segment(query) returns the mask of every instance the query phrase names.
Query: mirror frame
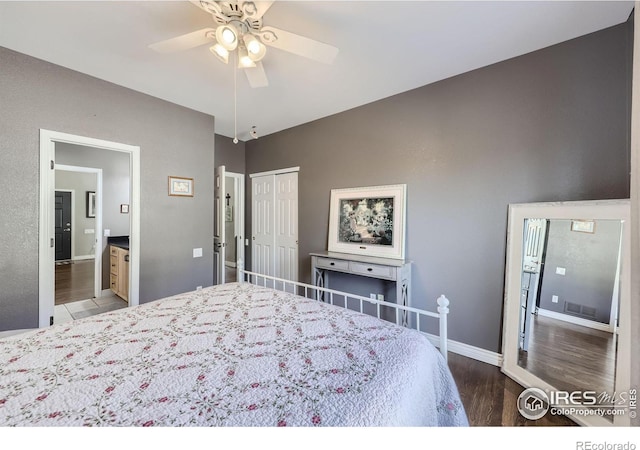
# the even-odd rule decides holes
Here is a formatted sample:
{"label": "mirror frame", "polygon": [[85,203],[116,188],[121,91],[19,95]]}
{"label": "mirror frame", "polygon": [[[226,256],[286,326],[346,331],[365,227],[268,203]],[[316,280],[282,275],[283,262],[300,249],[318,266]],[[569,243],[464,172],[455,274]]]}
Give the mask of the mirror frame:
{"label": "mirror frame", "polygon": [[[502,339],[502,362],[501,371],[526,388],[535,387],[545,390],[555,390],[556,388],[518,365],[518,346],[523,250],[524,219],[528,218],[618,220],[622,220],[622,244],[620,284],[620,302],[618,316],[618,339],[615,378],[615,392],[627,392],[630,388],[630,210],[630,199],[608,200],[510,204],[508,212],[507,247],[505,274],[504,309]],[[568,416],[578,424],[592,426],[630,426],[629,413],[619,416],[614,416],[613,421],[597,416]]]}

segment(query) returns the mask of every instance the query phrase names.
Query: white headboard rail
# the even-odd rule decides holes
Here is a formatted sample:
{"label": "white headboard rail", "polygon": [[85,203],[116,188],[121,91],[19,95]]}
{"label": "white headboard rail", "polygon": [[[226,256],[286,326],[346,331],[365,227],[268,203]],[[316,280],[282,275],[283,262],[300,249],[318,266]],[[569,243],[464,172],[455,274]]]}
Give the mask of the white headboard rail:
{"label": "white headboard rail", "polygon": [[[364,308],[365,304],[375,305],[377,317],[382,319],[381,307],[395,309],[395,322],[399,325],[406,323],[408,327],[427,334],[422,328],[422,320],[428,317],[439,319],[439,351],[447,362],[447,318],[450,301],[446,296],[442,295],[437,299],[437,312],[433,312],[411,307],[374,299],[358,295],[280,278],[252,272],[244,270],[243,261],[239,260],[236,266],[238,282],[246,282],[288,292],[326,302],[333,305],[338,301],[346,308],[358,305],[358,309],[361,313],[365,313]],[[406,321],[407,316],[413,320]]]}

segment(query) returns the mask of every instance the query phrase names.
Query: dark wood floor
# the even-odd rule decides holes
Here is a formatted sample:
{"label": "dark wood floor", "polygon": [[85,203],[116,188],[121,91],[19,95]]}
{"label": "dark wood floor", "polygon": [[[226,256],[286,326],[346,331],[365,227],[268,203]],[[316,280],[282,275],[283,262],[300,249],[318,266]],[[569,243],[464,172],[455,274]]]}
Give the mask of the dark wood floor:
{"label": "dark wood floor", "polygon": [[83,260],[67,264],[56,264],[55,269],[55,305],[59,305],[86,299],[90,299],[94,297],[94,260]]}
{"label": "dark wood floor", "polygon": [[613,393],[614,389],[615,369],[615,355],[616,341],[613,334],[543,316],[534,316],[528,352],[521,352],[518,364],[558,389],[567,391],[590,390]]}
{"label": "dark wood floor", "polygon": [[576,426],[574,422],[563,416],[556,416],[549,414],[538,420],[532,421],[521,416],[517,409],[517,399],[524,388],[503,374],[498,367],[455,354],[449,352],[449,365],[457,386],[471,426],[482,426],[487,427],[496,426]]}

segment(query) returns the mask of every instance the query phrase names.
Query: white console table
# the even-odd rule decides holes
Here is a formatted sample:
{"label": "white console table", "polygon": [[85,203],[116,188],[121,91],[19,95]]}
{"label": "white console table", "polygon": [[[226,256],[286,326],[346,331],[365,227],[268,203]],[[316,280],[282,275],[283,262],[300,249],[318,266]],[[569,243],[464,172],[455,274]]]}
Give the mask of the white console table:
{"label": "white console table", "polygon": [[[315,286],[329,288],[330,272],[338,272],[356,275],[394,282],[396,295],[395,302],[404,306],[410,306],[411,272],[411,261],[375,257],[371,257],[335,252],[310,253],[311,259],[311,271],[312,281]],[[406,325],[406,315],[403,315],[403,324]]]}

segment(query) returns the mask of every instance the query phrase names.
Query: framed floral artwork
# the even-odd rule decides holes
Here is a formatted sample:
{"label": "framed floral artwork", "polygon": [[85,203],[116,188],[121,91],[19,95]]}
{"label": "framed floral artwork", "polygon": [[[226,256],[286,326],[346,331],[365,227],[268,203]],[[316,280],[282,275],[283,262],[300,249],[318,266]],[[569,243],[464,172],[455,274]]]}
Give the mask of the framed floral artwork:
{"label": "framed floral artwork", "polygon": [[329,237],[328,251],[397,259],[404,259],[405,247],[406,189],[406,184],[339,189],[331,189]]}

